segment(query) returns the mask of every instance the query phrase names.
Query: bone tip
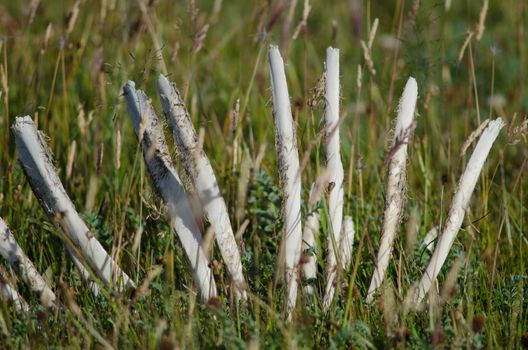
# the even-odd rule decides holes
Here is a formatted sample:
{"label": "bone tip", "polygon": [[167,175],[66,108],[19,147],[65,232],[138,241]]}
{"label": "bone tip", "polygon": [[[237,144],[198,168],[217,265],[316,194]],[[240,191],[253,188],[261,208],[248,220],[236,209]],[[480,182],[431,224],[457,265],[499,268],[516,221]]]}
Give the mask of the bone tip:
{"label": "bone tip", "polygon": [[504,128],[505,124],[504,120],[500,117],[498,117],[498,118],[494,120],[489,123],[488,128],[497,128],[500,130],[503,126]]}
{"label": "bone tip", "polygon": [[407,91],[412,92],[417,95],[417,92],[418,88],[416,79],[414,77],[410,76],[406,84],[405,89]]}
{"label": "bone tip", "polygon": [[19,129],[24,127],[26,125],[34,126],[34,122],[32,118],[28,115],[24,116],[17,116],[15,119],[15,120],[12,125],[12,129],[15,131],[19,130]]}
{"label": "bone tip", "polygon": [[135,82],[131,80],[128,80],[123,87],[123,93],[125,97],[129,94],[132,93],[132,94],[136,91],[135,86]]}
{"label": "bone tip", "polygon": [[327,48],[327,55],[333,54],[334,55],[339,55],[340,50],[339,48],[335,48],[331,46]]}
{"label": "bone tip", "polygon": [[15,119],[15,120],[14,124],[29,123],[33,123],[33,122],[32,118],[28,115],[24,116],[17,116]]}
{"label": "bone tip", "polygon": [[280,53],[279,48],[277,45],[270,44],[269,47],[269,57],[270,61],[277,60],[278,60],[282,61],[282,57]]}
{"label": "bone tip", "polygon": [[170,87],[170,83],[166,76],[162,74],[160,74],[158,78],[157,84],[160,89],[165,89],[169,87]]}

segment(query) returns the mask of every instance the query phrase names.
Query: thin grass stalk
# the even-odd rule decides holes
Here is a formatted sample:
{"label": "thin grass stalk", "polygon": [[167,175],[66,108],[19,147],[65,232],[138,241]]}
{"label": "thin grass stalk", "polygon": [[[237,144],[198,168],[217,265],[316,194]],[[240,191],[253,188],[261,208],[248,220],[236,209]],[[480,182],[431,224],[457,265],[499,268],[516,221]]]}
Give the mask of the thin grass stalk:
{"label": "thin grass stalk", "polygon": [[477,144],[459,181],[458,188],[454,195],[448,215],[444,226],[440,234],[434,251],[426,270],[421,279],[417,288],[412,291],[411,299],[414,305],[419,304],[428,292],[432,284],[436,279],[447,257],[451,247],[462,224],[468,205],[482,169],[492,146],[502,128],[505,124],[500,117],[489,123],[488,127],[483,132]]}
{"label": "thin grass stalk", "polygon": [[19,162],[35,195],[51,221],[62,229],[66,235],[66,242],[90,267],[94,272],[107,286],[114,287],[119,291],[129,287],[135,287],[134,283],[112,258],[98,241],[77,212],[71,200],[68,196],[53,166],[51,154],[47,147],[42,134],[37,129],[33,121],[28,115],[24,117],[17,117],[13,126]]}
{"label": "thin grass stalk", "polygon": [[269,49],[269,64],[273,102],[273,111],[275,127],[275,144],[277,153],[280,183],[282,198],[282,211],[284,239],[284,256],[287,287],[287,306],[286,311],[287,319],[290,319],[296,304],[298,284],[298,276],[302,242],[301,209],[301,179],[299,159],[294,124],[292,116],[288,90],[283,60],[277,46],[271,45]]}
{"label": "thin grass stalk", "polygon": [[160,75],[157,86],[158,94],[179,154],[182,158],[185,169],[192,183],[202,205],[205,216],[209,222],[215,234],[214,236],[218,245],[220,252],[230,274],[235,295],[238,300],[247,300],[247,288],[243,272],[239,249],[236,241],[226,205],[218,184],[214,171],[208,158],[199,143],[192,121],[174,84],[170,83],[165,76]]}
{"label": "thin grass stalk", "polygon": [[405,200],[406,178],[407,147],[411,136],[418,92],[416,80],[411,76],[406,84],[400,101],[394,134],[393,142],[388,157],[389,164],[385,200],[385,207],[382,228],[382,236],[376,262],[375,269],[368,291],[367,298],[367,302],[371,302],[375,293],[381,285],[384,279],[391,255],[394,242],[401,220]]}
{"label": "thin grass stalk", "polygon": [[215,280],[209,265],[209,260],[203,248],[203,242],[202,235],[194,217],[188,198],[177,172],[172,163],[169,151],[161,125],[150,102],[142,90],[135,90],[135,82],[129,81],[124,87],[124,95],[127,102],[129,114],[131,118],[137,138],[140,139],[145,163],[155,189],[168,207],[173,232],[177,235],[185,251],[193,272],[194,278],[199,288],[202,299],[206,301],[217,295]]}
{"label": "thin grass stalk", "polygon": [[326,53],[325,107],[324,118],[324,127],[325,131],[324,140],[324,148],[326,164],[330,174],[327,187],[328,193],[328,205],[329,223],[327,243],[326,270],[326,283],[324,300],[323,302],[325,310],[328,310],[332,302],[335,290],[335,285],[337,273],[339,246],[343,216],[343,203],[344,191],[343,187],[344,173],[340,152],[339,117],[339,100],[340,96],[339,75],[339,49],[328,47]]}
{"label": "thin grass stalk", "polygon": [[19,245],[5,222],[0,217],[0,255],[10,264],[21,279],[29,286],[30,290],[38,294],[43,305],[47,307],[53,307],[56,300],[56,296],[35,267],[31,260],[27,256]]}

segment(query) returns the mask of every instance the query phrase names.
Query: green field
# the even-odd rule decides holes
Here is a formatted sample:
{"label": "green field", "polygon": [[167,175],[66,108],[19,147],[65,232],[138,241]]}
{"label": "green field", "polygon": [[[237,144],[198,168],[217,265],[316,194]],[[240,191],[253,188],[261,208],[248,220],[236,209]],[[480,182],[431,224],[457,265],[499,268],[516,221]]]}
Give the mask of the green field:
{"label": "green field", "polygon": [[[61,305],[48,311],[1,257],[0,268],[30,305],[29,313],[20,312],[0,297],[0,348],[249,348],[490,348],[528,348],[528,80],[528,1],[489,1],[489,9],[482,11],[484,0],[450,1],[391,0],[309,1],[168,1],[164,0],[0,1],[0,213],[21,246],[54,291]],[[204,151],[211,161],[230,214],[238,238],[249,295],[248,302],[237,303],[230,292],[230,279],[217,246],[212,247],[211,263],[220,296],[204,306],[195,295],[197,290],[180,242],[171,230],[166,208],[152,186],[123,96],[123,86],[129,79],[149,95],[161,121],[165,119],[155,91],[158,74],[165,73],[178,86],[197,130],[204,128]],[[324,202],[318,206],[321,214],[315,294],[309,298],[300,290],[292,322],[286,322],[284,272],[279,254],[282,237],[281,203],[268,58],[268,45],[278,44],[284,59],[300,156],[308,161],[302,172],[303,219],[308,214],[307,203],[311,185],[325,166],[321,130],[325,102],[319,82],[324,71],[325,51],[328,46],[340,48],[341,84],[341,151],[345,174],[345,214],[353,217],[356,234],[350,268],[339,275],[335,298],[329,313],[323,310],[325,254],[328,220]],[[46,138],[65,189],[94,235],[143,290],[118,294],[100,284],[103,294],[95,298],[73,264],[62,242],[64,235],[45,214],[19,165],[11,126],[17,116],[31,115]],[[419,243],[432,227],[444,224],[455,189],[475,143],[461,156],[462,144],[482,122],[500,117],[506,122],[486,161],[459,232],[429,301],[421,310],[406,312],[402,304],[411,286],[420,279],[432,254]],[[414,130],[407,163],[407,201],[382,292],[369,304],[365,301],[381,236],[388,155],[399,97],[409,76],[417,78],[419,95]],[[170,132],[166,132],[174,161],[187,184]],[[370,54],[366,56],[361,41],[367,45],[372,38]],[[371,32],[375,19],[380,19],[375,36]],[[240,179],[249,176],[249,186],[240,186]],[[308,14],[302,12],[307,2],[312,7]],[[202,232],[210,234],[204,220]]]}

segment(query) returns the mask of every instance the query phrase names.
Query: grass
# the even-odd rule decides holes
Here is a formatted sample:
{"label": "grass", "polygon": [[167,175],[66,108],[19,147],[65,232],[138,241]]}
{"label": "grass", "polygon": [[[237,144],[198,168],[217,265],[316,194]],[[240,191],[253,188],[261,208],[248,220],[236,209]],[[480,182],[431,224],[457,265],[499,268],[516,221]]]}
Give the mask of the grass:
{"label": "grass", "polygon": [[[0,3],[0,136],[0,213],[40,272],[45,276],[66,308],[49,313],[20,281],[15,285],[32,307],[28,315],[17,314],[12,307],[0,303],[0,344],[4,347],[100,347],[104,343],[117,348],[257,348],[441,347],[500,348],[528,346],[528,271],[526,134],[513,132],[528,112],[526,22],[528,5],[512,0],[489,3],[482,40],[472,37],[459,63],[458,58],[469,30],[476,31],[482,1],[452,1],[448,12],[443,1],[362,1],[359,11],[345,3],[313,2],[306,26],[296,40],[290,39],[302,16],[303,2],[298,1],[288,35],[282,36],[290,5],[264,1],[196,1],[183,2],[153,1],[141,8],[142,1],[102,0],[90,2],[30,2],[38,7],[13,1]],[[320,130],[324,106],[320,96],[313,107],[309,105],[322,72],[326,46],[340,47],[343,123],[341,127],[342,155],[345,171],[345,215],[352,215],[357,232],[350,271],[341,277],[330,314],[322,312],[324,258],[321,250],[314,298],[305,308],[300,301],[291,323],[284,322],[285,285],[276,263],[281,239],[280,206],[267,55],[268,43],[281,43],[301,156]],[[244,220],[234,220],[242,154],[248,153],[254,162],[263,143],[267,145],[263,160],[250,179],[244,217],[250,221],[241,238],[242,258],[251,296],[248,305],[237,305],[228,296],[229,280],[216,247],[213,252],[213,267],[221,297],[215,305],[200,305],[188,290],[195,289],[181,246],[170,230],[160,199],[153,192],[121,93],[123,84],[130,78],[151,96],[161,118],[161,107],[154,97],[156,76],[165,69],[181,90],[195,124],[205,129],[204,149],[211,161],[237,231]],[[121,241],[120,264],[140,286],[154,268],[163,268],[151,282],[146,295],[104,293],[100,298],[93,297],[67,256],[58,232],[40,207],[16,161],[14,142],[10,127],[16,115],[31,115],[48,137],[59,174],[70,197],[99,240],[110,251]],[[508,123],[491,152],[471,201],[470,209],[438,281],[442,300],[419,312],[403,313],[402,301],[409,287],[420,278],[431,254],[418,244],[406,252],[406,233],[410,215],[415,211],[418,237],[442,223],[466,160],[459,152],[469,134],[486,118],[500,116]],[[407,203],[383,291],[372,306],[364,303],[380,238],[386,168],[384,162],[399,96],[409,74],[417,78],[419,89],[417,124],[409,150]],[[310,185],[323,166],[322,143],[316,142],[302,176],[304,204],[308,198]],[[371,75],[359,41],[368,41],[370,27],[376,17],[380,20],[371,55],[376,74]],[[233,160],[234,138],[229,126],[236,101],[240,100],[237,159]],[[69,150],[77,142],[72,174],[66,179]],[[321,244],[325,241],[327,216],[322,210]],[[452,267],[461,266],[453,281],[448,277]],[[214,4],[223,4],[216,13]],[[118,129],[123,143],[118,145]]]}

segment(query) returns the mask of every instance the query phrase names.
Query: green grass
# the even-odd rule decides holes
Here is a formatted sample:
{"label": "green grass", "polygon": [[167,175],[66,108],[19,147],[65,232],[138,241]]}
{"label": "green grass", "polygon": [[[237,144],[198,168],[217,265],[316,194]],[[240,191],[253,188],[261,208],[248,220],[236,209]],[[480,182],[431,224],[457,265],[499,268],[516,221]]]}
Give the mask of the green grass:
{"label": "green grass", "polygon": [[[358,1],[363,5],[354,18],[348,2],[313,1],[306,28],[296,40],[290,39],[301,17],[303,2],[298,0],[290,30],[282,47],[301,154],[315,137],[321,126],[323,100],[311,109],[307,104],[323,71],[325,47],[332,45],[340,48],[343,123],[341,129],[346,195],[345,214],[354,217],[356,236],[351,270],[342,277],[331,313],[322,312],[324,262],[320,259],[316,296],[305,307],[300,299],[292,323],[284,321],[284,284],[276,262],[281,238],[280,207],[267,53],[268,43],[279,43],[289,8],[271,1],[224,1],[219,13],[213,17],[213,1],[182,2],[151,1],[145,17],[136,1],[99,0],[80,3],[77,20],[68,28],[73,1],[42,1],[30,23],[30,5],[15,1],[0,1],[0,189],[0,213],[36,267],[48,280],[62,302],[79,304],[83,319],[67,308],[47,312],[22,282],[15,284],[32,307],[29,315],[21,315],[4,303],[0,304],[0,347],[101,347],[92,330],[116,348],[242,348],[246,347],[275,348],[425,347],[514,348],[528,345],[527,135],[509,132],[522,122],[528,110],[527,53],[527,5],[520,0],[491,1],[481,41],[473,38],[461,62],[456,62],[468,29],[476,30],[482,1],[454,1],[446,13],[443,1],[422,1],[414,16],[411,1]],[[242,223],[234,221],[240,161],[233,172],[233,138],[229,130],[229,115],[240,98],[240,135],[238,155],[248,152],[254,160],[261,145],[268,145],[260,169],[251,180],[245,211],[250,223],[242,238],[242,257],[251,296],[248,304],[237,305],[228,296],[229,280],[216,247],[213,253],[216,279],[221,294],[219,305],[200,305],[188,292],[195,289],[181,246],[170,231],[162,203],[153,192],[120,90],[129,78],[151,96],[161,118],[161,107],[155,98],[155,80],[164,67],[181,90],[196,126],[203,126],[206,134],[204,147],[218,176],[236,231]],[[93,297],[68,258],[58,232],[43,213],[17,162],[10,126],[17,115],[32,115],[47,135],[59,174],[76,207],[108,251],[122,238],[120,265],[140,285],[152,267],[160,264],[164,269],[149,285],[150,294],[136,300],[133,294]],[[412,283],[421,278],[430,254],[418,246],[406,253],[405,233],[411,212],[416,211],[419,237],[443,220],[466,160],[460,157],[461,146],[480,121],[501,116],[508,122],[493,148],[476,187],[467,216],[438,281],[440,289],[452,264],[461,256],[463,263],[454,288],[446,296],[444,305],[404,315],[401,301]],[[417,127],[409,150],[407,203],[383,295],[371,306],[364,302],[380,237],[386,169],[383,162],[399,96],[409,74],[417,78],[419,89]],[[310,161],[302,176],[304,202],[311,184],[323,165],[322,144],[318,142],[310,153]],[[372,53],[376,75],[369,74],[359,40],[368,40],[369,27],[376,17],[380,22]],[[77,153],[71,178],[65,179],[71,141],[76,141]],[[397,54],[382,44],[388,37],[401,39]],[[116,169],[117,130],[122,138],[120,167]],[[197,34],[206,23],[210,26],[199,51]],[[489,107],[492,94],[504,96],[505,105]],[[143,231],[137,253],[131,249],[140,226]],[[357,87],[358,64],[362,71],[362,85]],[[44,38],[49,24],[53,31],[46,45]],[[96,197],[87,201],[91,182]],[[101,146],[103,157],[99,170],[97,166]]]}

